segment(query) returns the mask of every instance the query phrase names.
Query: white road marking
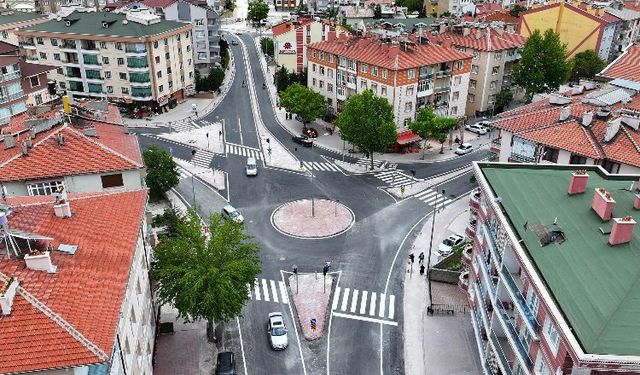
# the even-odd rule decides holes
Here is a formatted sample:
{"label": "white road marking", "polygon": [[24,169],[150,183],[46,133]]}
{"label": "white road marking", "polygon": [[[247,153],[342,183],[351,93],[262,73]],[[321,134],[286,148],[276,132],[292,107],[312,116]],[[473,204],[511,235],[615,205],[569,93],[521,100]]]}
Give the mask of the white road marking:
{"label": "white road marking", "polygon": [[249,299],[252,299],[252,295],[251,286],[250,284],[247,284],[248,296]]}
{"label": "white road marking", "polygon": [[244,144],[243,140],[242,129],[241,125],[240,118],[238,118],[239,133],[240,139],[240,143],[243,144]]}
{"label": "white road marking", "polygon": [[381,295],[380,293],[379,312],[379,316],[380,318],[384,318],[385,316],[386,298],[386,294],[382,293]]}
{"label": "white road marking", "polygon": [[360,314],[363,315],[365,314],[366,310],[367,297],[368,293],[367,291],[363,291],[362,293],[362,297],[360,309]]}
{"label": "white road marking", "polygon": [[[304,357],[301,346],[300,339],[297,328],[297,324],[293,324],[295,334],[299,350],[300,357],[302,365],[303,373],[303,375],[307,375],[305,362]],[[294,315],[293,311],[292,304],[288,304],[290,313],[290,316],[293,320]],[[284,283],[284,275],[282,271],[280,271],[282,280],[280,282]]]}
{"label": "white road marking", "polygon": [[263,292],[263,296],[265,301],[269,302],[270,300],[269,294],[268,291],[267,280],[263,278],[262,280],[262,284],[263,288],[262,287]]}
{"label": "white road marking", "polygon": [[394,326],[398,326],[398,323],[394,321],[380,320],[382,319],[373,318],[364,316],[347,314],[338,312],[333,312],[332,315],[339,317],[369,322],[389,325]]}
{"label": "white road marking", "polygon": [[241,350],[242,358],[244,373],[246,375],[248,374],[247,369],[245,354],[244,348],[242,335],[239,318],[237,316],[236,319],[239,335]]}
{"label": "white road marking", "polygon": [[333,301],[332,306],[332,311],[336,309],[338,304],[341,289],[340,287],[336,287],[335,289]]}
{"label": "white road marking", "polygon": [[256,300],[260,301],[261,299],[260,289],[259,286],[258,280],[256,277],[254,284],[254,289]]}
{"label": "white road marking", "polygon": [[395,300],[395,295],[390,295],[389,298],[389,307],[388,318],[392,320],[394,319]]}
{"label": "white road marking", "polygon": [[277,293],[276,284],[274,280],[270,280],[271,292],[271,293],[273,297],[273,302],[278,303],[279,303],[278,295]]}
{"label": "white road marking", "polygon": [[347,308],[348,300],[349,298],[350,288],[345,288],[344,291],[341,308],[341,311],[345,311]]}
{"label": "white road marking", "polygon": [[281,297],[284,304],[288,304],[289,302],[288,294],[285,283],[281,281],[278,281],[279,286],[280,290]]}
{"label": "white road marking", "polygon": [[350,311],[351,313],[355,313],[357,305],[358,300],[358,296],[359,292],[357,289],[354,289],[352,297],[352,301]]}
{"label": "white road marking", "polygon": [[376,298],[377,296],[375,292],[372,292],[371,295],[371,299],[370,306],[369,315],[374,316],[375,314]]}

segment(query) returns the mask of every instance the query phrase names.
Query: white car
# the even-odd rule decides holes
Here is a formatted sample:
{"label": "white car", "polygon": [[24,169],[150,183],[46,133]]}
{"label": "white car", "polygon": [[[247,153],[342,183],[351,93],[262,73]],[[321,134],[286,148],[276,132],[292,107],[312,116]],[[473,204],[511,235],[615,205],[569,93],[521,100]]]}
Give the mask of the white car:
{"label": "white car", "polygon": [[270,340],[271,347],[275,350],[283,350],[287,348],[288,344],[288,339],[286,326],[283,319],[282,313],[278,312],[273,312],[268,314],[269,319],[268,322],[268,332]]}
{"label": "white car", "polygon": [[247,176],[257,176],[258,173],[256,159],[252,157],[247,158],[246,168],[245,166]]}
{"label": "white car", "polygon": [[239,224],[244,222],[244,218],[243,217],[233,206],[229,205],[227,205],[221,210],[221,214],[223,218],[223,219],[228,220],[230,219]]}
{"label": "white car", "polygon": [[464,241],[464,237],[457,234],[453,234],[448,237],[439,245],[438,249],[438,253],[443,256],[449,256],[453,251],[453,247],[460,244]]}
{"label": "white car", "polygon": [[465,126],[465,129],[471,132],[481,135],[483,135],[487,133],[487,129],[483,126],[478,123],[479,124],[469,124]]}
{"label": "white car", "polygon": [[457,149],[453,152],[458,155],[464,155],[473,151],[473,145],[472,145],[468,143],[464,143],[460,145],[459,145]]}

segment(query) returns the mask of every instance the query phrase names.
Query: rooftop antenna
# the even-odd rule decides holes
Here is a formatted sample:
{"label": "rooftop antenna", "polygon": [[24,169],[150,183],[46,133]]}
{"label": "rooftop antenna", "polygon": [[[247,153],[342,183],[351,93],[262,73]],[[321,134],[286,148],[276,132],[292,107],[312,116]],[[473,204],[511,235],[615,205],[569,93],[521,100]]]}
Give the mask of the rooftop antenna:
{"label": "rooftop antenna", "polygon": [[18,250],[19,248],[15,240],[11,234],[9,229],[8,222],[8,218],[7,218],[9,211],[0,211],[0,233],[7,249],[7,260],[11,255],[11,250],[15,256],[18,256]]}
{"label": "rooftop antenna", "polygon": [[558,220],[558,217],[555,217],[553,224],[556,225]]}

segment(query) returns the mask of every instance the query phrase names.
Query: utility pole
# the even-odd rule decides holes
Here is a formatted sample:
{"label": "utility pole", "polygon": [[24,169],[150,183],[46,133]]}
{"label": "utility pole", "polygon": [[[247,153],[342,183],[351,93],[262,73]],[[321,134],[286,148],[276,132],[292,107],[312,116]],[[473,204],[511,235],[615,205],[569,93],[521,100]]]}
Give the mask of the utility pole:
{"label": "utility pole", "polygon": [[[195,192],[194,177],[195,173],[193,172],[191,173],[192,191],[192,203],[194,207],[195,205]],[[194,159],[196,154],[196,150],[194,148],[191,153],[192,153],[192,163],[195,167],[195,164]]]}
{"label": "utility pole", "polygon": [[[428,293],[429,297],[429,301],[427,309],[428,314],[433,314],[432,299],[432,288],[430,276],[431,266],[431,259],[433,240],[435,225],[435,219],[437,211],[437,199],[436,204],[434,208],[431,231],[429,248],[427,268]],[[446,196],[444,188],[441,195]],[[443,202],[444,204],[444,199]]]}
{"label": "utility pole", "polygon": [[293,272],[295,276],[296,280],[296,293],[297,295],[299,290],[298,285],[298,266],[294,264],[293,267]]}

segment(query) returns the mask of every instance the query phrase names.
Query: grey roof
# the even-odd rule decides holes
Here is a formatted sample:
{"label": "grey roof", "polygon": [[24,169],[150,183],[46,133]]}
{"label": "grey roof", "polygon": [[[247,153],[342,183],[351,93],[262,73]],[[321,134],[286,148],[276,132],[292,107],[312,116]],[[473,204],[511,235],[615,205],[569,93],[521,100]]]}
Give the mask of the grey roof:
{"label": "grey roof", "polygon": [[0,13],[0,25],[5,25],[27,21],[41,18],[45,18],[47,17],[40,14],[15,11],[4,11]]}
{"label": "grey roof", "polygon": [[640,82],[638,82],[622,79],[615,79],[611,81],[610,80],[609,84],[616,86],[633,90],[640,92]]}
{"label": "grey roof", "polygon": [[596,105],[608,105],[608,106],[624,101],[629,101],[631,97],[627,91],[621,88],[613,87],[611,88],[603,89],[589,94],[584,97],[583,101],[589,103]]}
{"label": "grey roof", "polygon": [[[156,35],[168,31],[181,28],[189,24],[165,20],[149,25],[144,25],[133,21],[129,21],[124,25],[122,21],[126,19],[126,15],[107,12],[80,12],[74,11],[68,16],[59,21],[55,19],[47,22],[25,28],[24,30],[31,31],[37,31],[58,33],[65,34],[77,34],[111,36],[142,37]],[[71,26],[66,26],[64,19],[72,20]],[[105,28],[101,26],[103,21],[109,22],[109,27]]]}
{"label": "grey roof", "polygon": [[640,12],[635,11],[631,9],[625,8],[621,10],[619,10],[614,8],[608,7],[604,10],[608,13],[616,17],[626,21],[638,19],[640,18]]}
{"label": "grey roof", "polygon": [[393,26],[401,25],[406,30],[411,31],[415,27],[417,29],[420,23],[424,28],[429,27],[433,23],[434,19],[433,17],[424,17],[422,18],[394,19],[382,19],[372,20],[367,22],[367,26],[376,25],[386,23],[390,24]]}

